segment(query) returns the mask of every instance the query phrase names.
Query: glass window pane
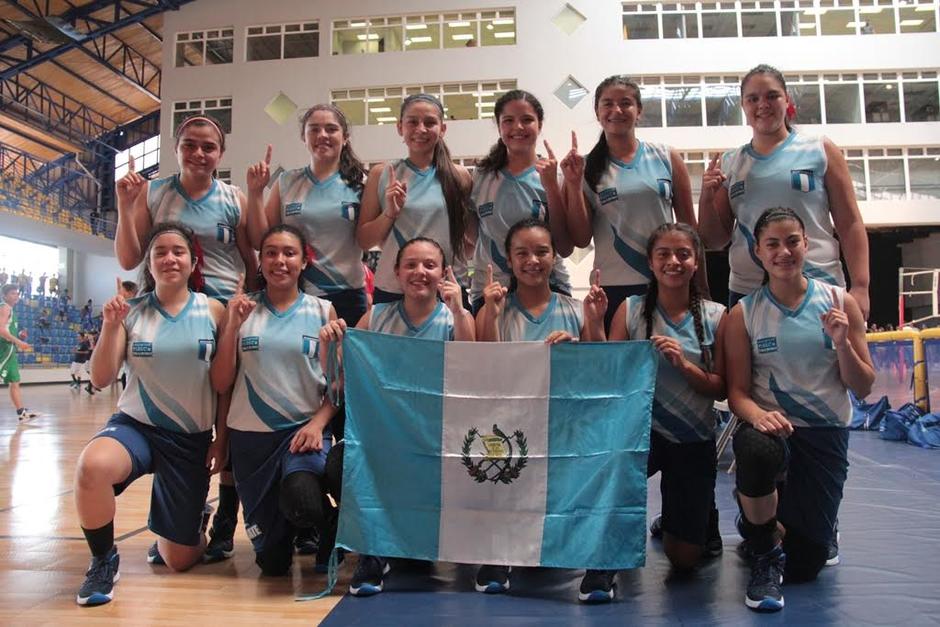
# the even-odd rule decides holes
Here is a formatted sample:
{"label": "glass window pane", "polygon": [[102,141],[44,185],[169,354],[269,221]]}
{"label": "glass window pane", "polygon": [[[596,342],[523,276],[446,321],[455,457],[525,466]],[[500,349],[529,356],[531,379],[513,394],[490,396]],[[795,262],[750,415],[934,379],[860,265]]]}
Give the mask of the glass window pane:
{"label": "glass window pane", "polygon": [[860,201],[867,200],[867,197],[865,181],[864,164],[863,160],[857,159],[847,160],[848,167],[852,180],[855,193],[856,199]]}
{"label": "glass window pane", "polygon": [[936,26],[935,7],[926,5],[915,7],[899,7],[900,17],[900,32],[904,33],[911,32],[936,32]]}
{"label": "glass window pane", "polygon": [[776,36],[776,17],[774,11],[758,12],[744,11],[741,16],[742,35],[745,37],[769,37]]}
{"label": "glass window pane", "polygon": [[691,183],[693,201],[697,203],[701,192],[702,179],[706,165],[700,162],[687,162],[686,165]]}
{"label": "glass window pane", "polygon": [[900,122],[900,107],[897,83],[864,83],[863,88],[865,103],[866,121],[869,123]]}
{"label": "glass window pane", "polygon": [[318,56],[319,44],[319,32],[309,32],[285,34],[284,39],[284,52],[283,56],[285,59],[296,58],[314,57]]}
{"label": "glass window pane", "polygon": [[371,98],[366,103],[369,112],[368,119],[368,124],[377,124],[381,125],[388,124],[393,124],[397,122],[402,100],[400,97],[388,97],[380,99],[376,98]]}
{"label": "glass window pane", "polygon": [[641,127],[662,127],[663,123],[662,108],[664,96],[664,91],[661,86],[655,85],[653,86],[642,86],[641,91],[641,98],[643,107],[637,125]]}
{"label": "glass window pane", "polygon": [[831,84],[824,86],[826,105],[826,116],[828,124],[849,123],[861,123],[861,111],[858,86],[854,84]]}
{"label": "glass window pane", "polygon": [[399,51],[403,50],[403,27],[399,25],[384,27],[372,27],[371,33],[379,36],[376,42],[377,52]]}
{"label": "glass window pane", "polygon": [[281,55],[280,44],[281,46],[281,35],[273,35],[257,36],[247,38],[247,61],[254,61],[280,59]]}
{"label": "glass window pane", "polygon": [[625,14],[623,17],[623,38],[632,40],[641,39],[659,39],[657,15],[631,14]]}
{"label": "glass window pane", "polygon": [[233,62],[233,38],[226,38],[224,39],[215,39],[206,41],[206,64],[227,64]]}
{"label": "glass window pane", "polygon": [[869,167],[871,195],[871,200],[896,200],[905,198],[905,185],[903,163],[903,159],[871,159],[869,163]]}
{"label": "glass window pane", "polygon": [[736,14],[728,12],[702,12],[702,32],[704,37],[711,38],[738,37]]}
{"label": "glass window pane", "polygon": [[820,100],[820,87],[817,85],[793,85],[788,87],[788,92],[796,107],[796,117],[794,121],[801,124],[822,124]]}
{"label": "glass window pane", "polygon": [[701,88],[697,86],[683,86],[679,87],[664,87],[666,99],[666,123],[667,127],[690,126],[702,126],[701,106]]}
{"label": "glass window pane", "polygon": [[850,9],[828,9],[820,17],[820,23],[822,35],[852,35],[856,34],[856,23],[854,10]]}
{"label": "glass window pane", "polygon": [[443,101],[447,120],[468,120],[479,119],[482,113],[492,114],[494,109],[492,99],[487,103],[480,103],[491,105],[478,107],[477,97],[472,94],[452,94],[444,96]]}
{"label": "glass window pane", "polygon": [[451,20],[443,23],[443,43],[445,48],[475,47],[478,42],[478,35],[477,28],[479,23],[475,20]]}
{"label": "glass window pane", "polygon": [[859,12],[860,32],[863,34],[892,34],[896,32],[894,13],[893,7],[860,7]]}
{"label": "glass window pane", "polygon": [[910,177],[911,199],[940,199],[940,158],[935,157],[924,159],[910,159],[908,164]]}
{"label": "glass window pane", "polygon": [[333,102],[343,113],[350,125],[359,126],[366,124],[365,115],[365,105],[363,100],[346,100]]}
{"label": "glass window pane", "polygon": [[334,29],[333,34],[333,43],[332,54],[336,55],[359,54],[369,52],[366,45],[367,37],[367,32],[365,28],[352,28],[339,30]]}
{"label": "glass window pane", "polygon": [[439,49],[441,45],[440,39],[441,31],[440,23],[434,22],[435,23],[415,24],[406,25],[405,41],[405,50]]}
{"label": "glass window pane", "polygon": [[173,129],[175,133],[181,123],[196,112],[194,111],[175,111],[173,117]]}
{"label": "glass window pane", "polygon": [[699,38],[697,17],[695,13],[682,13],[680,14],[663,14],[662,18],[663,26],[663,38],[671,39],[672,38],[680,39],[691,38]]}
{"label": "glass window pane", "polygon": [[177,43],[176,50],[176,59],[175,63],[176,67],[181,67],[202,65],[203,61],[203,41],[197,41],[195,42],[183,42]]}
{"label": "glass window pane", "polygon": [[739,89],[737,85],[710,84],[705,86],[706,108],[707,126],[729,126],[742,124]]}
{"label": "glass window pane", "polygon": [[483,46],[502,45],[511,45],[516,43],[515,19],[511,17],[502,17],[500,18],[490,19],[481,21],[481,42]]}
{"label": "glass window pane", "polygon": [[781,11],[781,34],[784,36],[812,36],[816,35],[816,22],[815,15],[807,15],[802,11]]}
{"label": "glass window pane", "polygon": [[231,133],[232,127],[232,108],[225,108],[223,109],[206,109],[206,115],[211,116],[218,121],[221,126],[224,133],[227,134]]}
{"label": "glass window pane", "polygon": [[904,91],[906,121],[938,121],[938,107],[940,103],[938,99],[938,82],[904,82]]}

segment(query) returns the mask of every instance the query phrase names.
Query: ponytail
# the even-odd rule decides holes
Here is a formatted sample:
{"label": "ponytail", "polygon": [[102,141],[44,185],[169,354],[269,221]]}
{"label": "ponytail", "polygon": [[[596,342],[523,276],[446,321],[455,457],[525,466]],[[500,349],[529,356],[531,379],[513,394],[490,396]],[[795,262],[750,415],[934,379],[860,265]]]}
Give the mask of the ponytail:
{"label": "ponytail", "polygon": [[496,143],[490,149],[489,153],[483,158],[477,161],[476,168],[484,173],[498,172],[507,166],[508,162],[508,151],[502,139],[498,138]]}
{"label": "ponytail", "polygon": [[436,176],[441,186],[448,215],[450,243],[455,259],[464,259],[463,243],[467,227],[467,217],[470,212],[470,206],[469,197],[462,188],[460,179],[457,169],[453,163],[450,152],[442,138],[435,145],[433,156],[433,161],[436,171]]}
{"label": "ponytail", "polygon": [[584,178],[590,189],[595,192],[598,192],[597,188],[604,171],[607,167],[607,163],[609,156],[609,149],[605,134],[602,130],[601,132],[598,141],[585,158]]}

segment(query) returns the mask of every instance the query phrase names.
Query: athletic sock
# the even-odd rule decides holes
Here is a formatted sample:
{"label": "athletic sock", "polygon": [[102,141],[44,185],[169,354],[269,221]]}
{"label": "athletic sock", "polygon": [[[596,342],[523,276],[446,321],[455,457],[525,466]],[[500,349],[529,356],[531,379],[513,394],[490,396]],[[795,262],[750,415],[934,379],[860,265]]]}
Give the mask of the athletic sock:
{"label": "athletic sock", "polygon": [[114,527],[113,520],[101,527],[96,529],[87,529],[82,526],[82,530],[93,556],[104,558],[114,545]]}
{"label": "athletic sock", "polygon": [[745,536],[748,540],[751,552],[756,555],[761,555],[773,550],[777,542],[776,532],[777,530],[777,518],[773,517],[765,523],[761,524],[752,524],[745,516],[743,520],[745,531]]}
{"label": "athletic sock", "polygon": [[235,486],[220,484],[219,489],[219,499],[217,513],[216,515],[225,518],[236,518],[239,504],[237,492]]}

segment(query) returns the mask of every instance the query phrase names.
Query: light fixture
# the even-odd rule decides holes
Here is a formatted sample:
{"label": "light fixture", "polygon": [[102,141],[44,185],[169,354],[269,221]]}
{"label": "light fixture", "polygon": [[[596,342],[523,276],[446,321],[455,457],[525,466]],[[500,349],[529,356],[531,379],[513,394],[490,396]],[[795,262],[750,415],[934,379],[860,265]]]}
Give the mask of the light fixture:
{"label": "light fixture", "polygon": [[935,6],[929,5],[920,5],[922,6],[918,6],[913,10],[916,12],[934,12],[935,10]]}
{"label": "light fixture", "polygon": [[406,30],[425,30],[428,28],[426,24],[409,24],[405,26]]}
{"label": "light fixture", "polygon": [[493,34],[494,38],[500,39],[515,38],[515,32],[497,32]]}
{"label": "light fixture", "polygon": [[366,99],[366,102],[369,103],[385,102],[385,98],[383,97],[371,97]]}
{"label": "light fixture", "polygon": [[885,7],[859,7],[859,14],[877,14],[881,12]]}
{"label": "light fixture", "polygon": [[893,90],[893,85],[891,84],[886,84],[885,87],[886,90]]}
{"label": "light fixture", "polygon": [[813,23],[805,23],[801,22],[800,24],[799,22],[799,29],[804,30],[815,29],[817,24]]}
{"label": "light fixture", "polygon": [[471,40],[474,38],[472,34],[456,34],[451,36],[452,40],[457,41],[466,41]]}
{"label": "light fixture", "polygon": [[857,27],[861,27],[865,26],[868,22],[856,21],[851,21],[846,23],[846,28],[848,28],[853,29]]}
{"label": "light fixture", "polygon": [[391,112],[391,108],[389,107],[370,107],[370,112],[375,113],[387,113]]}
{"label": "light fixture", "polygon": [[368,34],[360,34],[356,36],[358,41],[374,40],[379,40],[379,35],[375,33],[370,33]]}
{"label": "light fixture", "polygon": [[497,18],[492,21],[492,24],[497,25],[511,25],[515,23],[514,18]]}
{"label": "light fixture", "polygon": [[468,27],[471,25],[469,21],[452,21],[454,22],[449,22],[448,25],[449,26],[453,28],[459,28]]}
{"label": "light fixture", "polygon": [[428,43],[434,40],[431,36],[417,36],[411,38],[411,43]]}
{"label": "light fixture", "polygon": [[908,19],[900,21],[900,27],[910,27],[919,26],[924,23],[924,19]]}
{"label": "light fixture", "polygon": [[383,117],[378,117],[377,116],[376,121],[380,123],[391,122],[396,122],[397,118],[393,116],[385,116]]}
{"label": "light fixture", "polygon": [[819,15],[823,15],[827,12],[827,8],[810,8],[803,11],[803,14],[807,16]]}
{"label": "light fixture", "polygon": [[356,28],[361,28],[366,26],[368,24],[365,22],[351,22],[349,27]]}

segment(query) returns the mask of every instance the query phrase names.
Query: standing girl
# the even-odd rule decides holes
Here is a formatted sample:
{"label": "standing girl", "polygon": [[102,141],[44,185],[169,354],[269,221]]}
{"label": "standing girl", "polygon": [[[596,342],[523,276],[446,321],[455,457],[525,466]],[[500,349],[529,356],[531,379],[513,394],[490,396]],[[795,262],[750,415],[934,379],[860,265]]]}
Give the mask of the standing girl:
{"label": "standing girl", "polygon": [[[802,220],[794,210],[777,208],[764,211],[754,224],[755,253],[766,272],[765,284],[742,300],[730,313],[726,337],[728,393],[731,410],[744,422],[734,435],[737,492],[743,513],[741,527],[753,559],[745,600],[748,608],[773,612],[784,607],[781,583],[813,580],[825,564],[847,473],[848,423],[852,413],[848,390],[863,399],[871,390],[874,372],[865,337],[864,317],[856,300],[843,289],[805,275],[805,260],[810,250]],[[781,487],[777,483],[782,473],[786,475]],[[781,524],[785,534],[781,543],[779,537]]]}
{"label": "standing girl", "polygon": [[840,240],[843,247],[852,285],[851,293],[867,318],[869,310],[869,260],[867,236],[856,201],[851,177],[843,153],[829,139],[804,135],[791,127],[790,121],[797,113],[787,91],[783,74],[769,65],[758,65],[746,74],[741,85],[742,106],[748,125],[752,127],[752,141],[713,159],[704,174],[699,206],[702,238],[709,248],[721,249],[731,241],[730,255],[729,304],[760,287],[763,270],[755,252],[757,218],[769,207],[780,206],[792,208],[806,225],[809,245],[804,271],[807,276],[840,286],[845,285],[840,259]]}
{"label": "standing girl", "polygon": [[578,155],[576,140],[562,163],[568,207],[568,227],[575,246],[585,247],[594,238],[594,268],[601,271],[610,303],[605,320],[605,329],[609,329],[613,313],[627,296],[645,293],[652,275],[644,250],[651,233],[663,223],[678,221],[695,226],[690,181],[685,164],[678,152],[668,146],[641,141],[636,136],[636,125],[642,113],[640,86],[625,76],[610,76],[599,84],[594,93],[595,114],[603,129],[598,141],[584,160]]}
{"label": "standing girl", "polygon": [[511,278],[508,262],[502,251],[507,232],[512,225],[526,218],[535,218],[550,224],[555,247],[560,251],[551,279],[552,288],[570,296],[571,286],[561,256],[568,256],[572,251],[565,214],[565,204],[558,179],[557,164],[549,145],[545,142],[548,158],[539,158],[535,152],[544,117],[542,105],[531,93],[521,90],[511,90],[502,95],[495,103],[494,114],[499,129],[499,138],[486,157],[478,163],[473,177],[472,206],[473,226],[478,230],[472,261],[473,273],[470,291],[470,299],[474,313],[483,306],[483,291],[487,284],[487,267],[492,265],[494,278],[507,288]]}
{"label": "standing girl", "polygon": [[203,512],[209,485],[210,467],[217,468],[226,455],[227,443],[223,420],[217,426],[217,438],[211,445],[213,424],[216,420],[216,398],[209,381],[210,361],[215,351],[215,335],[224,310],[219,302],[191,289],[199,284],[193,233],[180,223],[165,222],[157,226],[145,247],[145,295],[127,302],[119,293],[104,306],[101,336],[91,359],[91,382],[101,389],[114,381],[123,363],[127,365],[128,383],[119,400],[116,414],[85,448],[78,461],[75,480],[75,498],[79,520],[93,557],[76,601],[83,606],[107,603],[113,598],[113,585],[118,579],[119,556],[114,541],[115,496],[144,474],[154,474],[149,527],[158,537],[159,554],[173,571],[186,570],[201,558],[205,545],[202,526]]}
{"label": "standing girl", "polygon": [[320,365],[318,336],[321,328],[336,316],[329,302],[300,291],[299,283],[306,264],[306,240],[297,228],[283,224],[271,228],[260,240],[261,269],[264,285],[261,291],[250,295],[238,294],[229,302],[219,344],[219,353],[211,371],[213,387],[221,394],[233,389],[233,400],[227,420],[234,477],[244,509],[245,529],[254,547],[257,563],[264,575],[283,575],[291,567],[296,529],[323,528],[325,496],[322,477],[331,439],[330,422],[337,409],[325,396],[326,382]]}
{"label": "standing girl", "polygon": [[390,164],[374,166],[370,172],[363,195],[362,215],[356,230],[356,237],[363,251],[378,245],[382,250],[375,276],[374,303],[380,303],[401,299],[402,293],[395,277],[394,267],[399,249],[413,237],[426,237],[439,243],[444,251],[446,264],[452,265],[455,259],[464,259],[469,209],[470,176],[466,169],[453,163],[444,140],[446,126],[443,106],[436,97],[426,94],[417,94],[406,97],[401,106],[397,129],[408,149],[408,157]]}

